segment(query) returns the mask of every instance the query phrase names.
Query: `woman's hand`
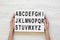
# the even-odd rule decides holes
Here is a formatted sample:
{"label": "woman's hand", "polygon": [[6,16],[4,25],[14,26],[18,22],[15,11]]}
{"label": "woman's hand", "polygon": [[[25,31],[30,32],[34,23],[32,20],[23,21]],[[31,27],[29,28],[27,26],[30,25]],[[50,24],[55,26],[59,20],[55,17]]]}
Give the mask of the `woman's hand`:
{"label": "woman's hand", "polygon": [[13,15],[12,19],[11,17],[10,26],[10,30],[14,30],[14,23],[15,15]]}
{"label": "woman's hand", "polygon": [[49,31],[49,22],[46,16],[44,18],[44,27],[45,25],[44,29],[45,31]]}
{"label": "woman's hand", "polygon": [[8,38],[8,40],[13,40],[14,34],[14,21],[15,17],[14,15],[11,19],[10,24],[10,30]]}
{"label": "woman's hand", "polygon": [[47,17],[45,15],[44,20],[44,25],[45,27],[44,28],[45,32],[46,40],[52,40],[50,39],[49,30],[49,23]]}

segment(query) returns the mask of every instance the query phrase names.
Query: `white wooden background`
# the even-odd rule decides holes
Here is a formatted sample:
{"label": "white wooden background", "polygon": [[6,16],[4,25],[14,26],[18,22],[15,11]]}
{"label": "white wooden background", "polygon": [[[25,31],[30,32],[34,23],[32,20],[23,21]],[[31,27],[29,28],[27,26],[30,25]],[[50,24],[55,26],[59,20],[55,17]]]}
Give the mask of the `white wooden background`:
{"label": "white wooden background", "polygon": [[[60,0],[0,0],[0,40],[7,40],[8,39],[9,29],[9,25],[10,19],[13,14],[16,10],[23,9],[23,10],[28,9],[37,9],[44,10],[46,14],[48,17],[50,24],[50,28],[49,26],[50,32],[51,40],[60,40]],[[14,40],[45,40],[45,34],[43,33],[15,33],[14,38]]]}

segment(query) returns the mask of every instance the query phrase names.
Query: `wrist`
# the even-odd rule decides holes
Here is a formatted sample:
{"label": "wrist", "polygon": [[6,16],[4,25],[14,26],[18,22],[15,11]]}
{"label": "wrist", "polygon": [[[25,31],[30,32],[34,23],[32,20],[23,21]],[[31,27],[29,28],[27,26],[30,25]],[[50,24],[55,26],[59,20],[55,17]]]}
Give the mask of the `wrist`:
{"label": "wrist", "polygon": [[15,30],[11,29],[9,30],[12,32]]}
{"label": "wrist", "polygon": [[46,31],[45,29],[45,32],[49,32],[48,28]]}

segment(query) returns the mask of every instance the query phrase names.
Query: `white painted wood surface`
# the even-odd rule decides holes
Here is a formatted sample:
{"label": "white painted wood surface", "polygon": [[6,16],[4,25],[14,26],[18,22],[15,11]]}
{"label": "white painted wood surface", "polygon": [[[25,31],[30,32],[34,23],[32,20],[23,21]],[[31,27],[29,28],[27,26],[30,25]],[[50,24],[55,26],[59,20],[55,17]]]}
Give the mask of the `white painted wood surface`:
{"label": "white painted wood surface", "polygon": [[[7,40],[9,31],[9,25],[10,19],[13,14],[16,10],[23,9],[37,9],[44,10],[46,14],[48,17],[50,24],[50,28],[49,26],[50,32],[51,40],[60,40],[60,0],[0,0],[0,40]],[[16,33],[14,37],[14,40],[45,40],[45,38],[44,33]]]}

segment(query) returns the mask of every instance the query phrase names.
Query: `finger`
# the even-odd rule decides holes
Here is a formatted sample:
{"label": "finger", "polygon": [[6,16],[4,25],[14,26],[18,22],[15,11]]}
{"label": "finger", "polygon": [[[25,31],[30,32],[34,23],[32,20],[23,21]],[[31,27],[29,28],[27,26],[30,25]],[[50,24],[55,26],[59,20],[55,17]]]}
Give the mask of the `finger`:
{"label": "finger", "polygon": [[46,16],[44,18],[44,22],[47,23]]}
{"label": "finger", "polygon": [[46,16],[46,21],[48,25],[49,23],[48,18]]}
{"label": "finger", "polygon": [[49,23],[48,20],[47,16],[45,16],[45,20],[47,24]]}
{"label": "finger", "polygon": [[13,14],[12,20],[16,19],[15,18],[15,14]]}
{"label": "finger", "polygon": [[15,17],[15,16],[14,14],[11,18],[11,21],[9,22],[13,22]]}
{"label": "finger", "polygon": [[15,14],[13,14],[13,18],[15,18]]}
{"label": "finger", "polygon": [[[46,25],[47,25],[46,20],[45,18],[44,20],[44,25]],[[45,26],[45,27],[46,27],[47,26]]]}
{"label": "finger", "polygon": [[46,23],[46,19],[44,19],[44,23]]}

